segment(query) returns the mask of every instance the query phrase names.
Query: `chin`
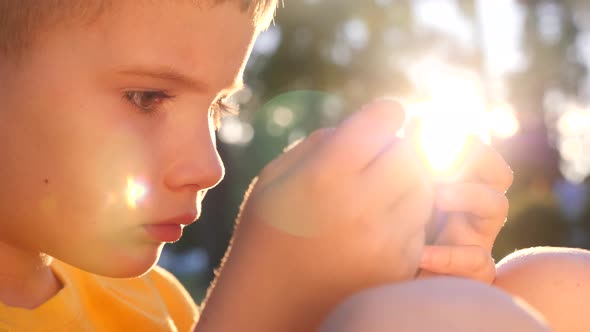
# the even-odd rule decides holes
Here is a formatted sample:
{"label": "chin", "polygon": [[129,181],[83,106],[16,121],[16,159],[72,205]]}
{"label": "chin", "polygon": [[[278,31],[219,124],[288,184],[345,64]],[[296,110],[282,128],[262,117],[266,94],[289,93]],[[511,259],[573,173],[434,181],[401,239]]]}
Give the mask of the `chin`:
{"label": "chin", "polygon": [[162,246],[155,247],[136,249],[131,252],[127,252],[120,250],[115,253],[101,255],[101,257],[84,257],[81,261],[67,260],[63,261],[90,273],[111,278],[132,278],[142,276],[151,270],[156,264],[159,258]]}
{"label": "chin", "polygon": [[117,266],[109,266],[105,273],[96,273],[104,276],[112,278],[132,278],[139,277],[145,274],[151,270],[156,264],[157,260],[154,260],[146,262],[134,262],[130,264],[125,264]]}
{"label": "chin", "polygon": [[139,255],[120,257],[119,258],[116,264],[109,264],[109,266],[105,266],[105,270],[109,273],[106,276],[113,278],[130,278],[142,276],[151,270],[156,264],[159,258],[161,250],[161,246],[160,249],[147,253],[142,253]]}

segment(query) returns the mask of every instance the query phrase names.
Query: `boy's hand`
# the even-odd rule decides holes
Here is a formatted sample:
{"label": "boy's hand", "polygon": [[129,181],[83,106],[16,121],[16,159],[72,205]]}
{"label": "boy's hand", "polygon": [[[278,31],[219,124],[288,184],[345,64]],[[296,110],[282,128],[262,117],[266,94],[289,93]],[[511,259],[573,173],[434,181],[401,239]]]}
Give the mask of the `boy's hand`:
{"label": "boy's hand", "polygon": [[[205,311],[216,306],[237,306],[244,316],[229,318],[243,331],[265,331],[251,321],[262,317],[269,331],[299,331],[315,329],[325,314],[336,304],[358,290],[383,283],[411,279],[417,271],[424,243],[425,225],[431,216],[433,203],[431,186],[425,182],[426,171],[412,146],[394,135],[404,122],[404,114],[399,104],[388,101],[380,101],[354,114],[336,129],[317,132],[268,165],[253,185],[243,206],[233,242],[232,252],[228,257]],[[214,298],[222,298],[225,292],[227,300],[223,304]],[[238,293],[243,303],[235,299]]]}
{"label": "boy's hand", "polygon": [[[291,255],[306,252],[304,259],[326,260],[316,266],[317,271],[309,271],[309,263],[302,267],[307,275],[320,271],[334,277],[345,275],[348,280],[356,280],[358,287],[389,281],[406,279],[415,273],[423,244],[425,224],[431,215],[432,192],[425,180],[425,170],[412,146],[396,138],[395,134],[404,122],[404,113],[399,105],[391,101],[380,101],[353,115],[336,129],[319,131],[265,168],[250,193],[247,201],[242,210],[241,221],[246,226],[263,223],[264,228],[270,226],[289,239],[308,246],[306,250],[296,249]],[[386,273],[375,273],[379,270]]]}
{"label": "boy's hand", "polygon": [[505,222],[508,211],[508,201],[504,194],[512,183],[512,172],[501,156],[491,148],[475,138],[468,145],[467,160],[454,183],[438,185],[435,191],[435,200],[438,210],[434,233],[431,245],[425,246],[419,276],[448,275],[471,278],[488,283],[493,282],[496,271],[491,252],[495,239]]}

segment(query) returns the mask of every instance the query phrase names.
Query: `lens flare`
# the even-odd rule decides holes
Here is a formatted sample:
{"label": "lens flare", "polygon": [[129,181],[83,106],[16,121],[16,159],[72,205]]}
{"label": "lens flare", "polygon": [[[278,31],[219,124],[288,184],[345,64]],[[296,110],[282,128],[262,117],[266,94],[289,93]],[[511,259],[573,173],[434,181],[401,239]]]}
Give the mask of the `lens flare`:
{"label": "lens flare", "polygon": [[489,123],[493,136],[503,139],[509,138],[515,135],[520,129],[520,125],[515,113],[511,106],[507,104],[500,104],[502,105],[497,105],[490,110],[488,118],[489,118]]}
{"label": "lens flare", "polygon": [[[410,118],[417,118],[418,125],[414,125],[411,135],[413,140],[416,140],[423,155],[435,175],[442,175],[442,178],[454,172],[464,156],[467,142],[473,135],[489,145],[492,136],[501,139],[507,139],[519,132],[520,126],[513,107],[507,103],[501,95],[493,94],[489,85],[484,85],[480,73],[448,64],[433,55],[414,60],[408,63],[408,74],[415,88],[415,94],[404,102]],[[407,130],[403,135],[408,136]]]}
{"label": "lens flare", "polygon": [[445,174],[451,172],[462,155],[464,150],[467,139],[470,134],[466,127],[460,120],[456,120],[446,117],[437,115],[424,118],[422,124],[419,138],[419,142],[425,156],[429,164],[435,172]]}
{"label": "lens flare", "polygon": [[465,148],[469,137],[474,136],[478,137],[489,144],[489,127],[487,123],[487,114],[483,103],[461,103],[461,98],[452,101],[439,99],[412,105],[408,107],[410,112],[419,124],[417,133],[412,134],[417,140],[423,155],[433,172],[438,175],[446,175],[452,173],[464,155]]}
{"label": "lens flare", "polygon": [[147,193],[147,187],[139,181],[133,177],[129,176],[127,179],[127,185],[126,194],[128,206],[134,209],[136,208],[137,204],[140,200],[144,198]]}
{"label": "lens flare", "polygon": [[488,145],[491,140],[491,135],[498,138],[505,139],[515,135],[519,129],[519,123],[513,108],[501,98],[497,100],[490,100],[489,92],[483,84],[481,78],[477,73],[461,68],[452,66],[431,58],[426,58],[410,66],[410,76],[416,87],[417,95],[406,101],[405,105],[410,117],[415,118],[419,125],[414,125],[413,131],[410,135],[416,140],[424,158],[434,174],[440,177],[452,176],[457,169],[458,165],[465,156],[466,146],[471,136],[477,137]]}

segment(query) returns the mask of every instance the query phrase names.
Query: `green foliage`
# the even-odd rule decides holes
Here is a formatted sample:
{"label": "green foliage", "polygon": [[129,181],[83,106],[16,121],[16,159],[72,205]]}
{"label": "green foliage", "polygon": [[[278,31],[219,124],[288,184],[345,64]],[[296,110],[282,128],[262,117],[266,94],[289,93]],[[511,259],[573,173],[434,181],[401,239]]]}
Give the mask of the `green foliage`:
{"label": "green foliage", "polygon": [[[264,165],[277,156],[289,142],[322,126],[331,126],[364,103],[380,96],[407,96],[415,90],[404,71],[406,62],[443,45],[447,51],[443,60],[482,72],[483,62],[481,49],[460,47],[454,37],[432,30],[419,28],[414,18],[412,0],[373,1],[343,0],[285,1],[285,8],[279,9],[275,24],[269,33],[280,34],[280,43],[274,52],[268,54],[254,53],[247,70],[246,82],[254,90],[254,97],[243,106],[241,118],[253,126],[255,134],[251,144],[244,146],[219,145],[227,165],[226,181],[213,191],[205,202],[203,220],[177,246],[178,251],[196,245],[206,247],[212,254],[211,266],[216,266],[227,244],[243,193],[252,179]],[[558,170],[559,157],[548,138],[548,129],[544,126],[545,96],[550,91],[558,90],[572,96],[579,96],[587,76],[586,65],[574,47],[582,27],[581,13],[590,13],[590,5],[585,1],[522,0],[518,2],[525,15],[525,27],[521,42],[528,63],[521,70],[506,77],[510,100],[520,115],[522,131],[514,140],[497,144],[517,174],[511,197],[514,210],[510,221],[502,232],[495,250],[496,257],[500,258],[514,249],[532,245],[568,245],[568,227],[550,194],[551,184],[560,177]],[[541,7],[548,4],[559,18],[560,33],[555,41],[543,37]],[[474,0],[462,0],[457,3],[476,29],[480,18]],[[278,106],[291,109],[292,118],[288,125],[273,129],[273,116]],[[367,38],[351,41],[345,31],[352,26]],[[539,199],[534,184],[546,183],[545,196]],[[334,110],[324,109],[331,102]]]}

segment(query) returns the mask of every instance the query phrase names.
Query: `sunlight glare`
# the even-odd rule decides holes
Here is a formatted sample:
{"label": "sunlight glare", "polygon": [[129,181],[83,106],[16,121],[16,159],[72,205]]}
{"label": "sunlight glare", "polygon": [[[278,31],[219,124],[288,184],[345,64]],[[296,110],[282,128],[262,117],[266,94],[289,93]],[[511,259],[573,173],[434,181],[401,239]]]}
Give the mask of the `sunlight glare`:
{"label": "sunlight glare", "polygon": [[460,121],[444,115],[445,114],[437,113],[423,118],[419,139],[420,145],[427,160],[430,165],[436,173],[449,173],[454,167],[456,163],[460,158],[465,147],[466,140],[469,134],[465,127]]}
{"label": "sunlight glare", "polygon": [[562,160],[561,170],[567,180],[574,183],[581,183],[590,173],[590,160],[584,152],[590,144],[590,137],[586,134],[590,128],[590,108],[587,106],[575,101],[569,101],[563,105],[564,110],[557,122],[557,128],[559,136],[558,141],[558,145]]}
{"label": "sunlight glare", "polygon": [[440,179],[452,179],[457,170],[457,165],[465,156],[467,145],[471,137],[479,138],[485,144],[491,144],[491,134],[504,137],[514,135],[518,129],[518,122],[509,104],[500,102],[490,105],[489,92],[483,84],[480,74],[468,69],[451,65],[433,56],[428,56],[408,64],[409,76],[417,90],[416,95],[405,103],[410,118],[417,118],[417,125],[414,133],[410,134],[417,142],[425,160],[429,165],[434,175]]}
{"label": "sunlight glare", "polygon": [[442,175],[452,172],[463,155],[467,141],[470,136],[476,136],[489,144],[489,129],[487,123],[487,116],[485,104],[481,94],[475,93],[474,89],[469,87],[469,82],[464,82],[460,85],[456,82],[443,88],[445,83],[441,81],[436,94],[433,94],[429,101],[409,105],[408,109],[411,115],[419,119],[420,124],[417,138],[425,158],[435,174]]}
{"label": "sunlight glare", "polygon": [[129,176],[127,179],[127,185],[126,194],[128,206],[134,209],[136,208],[138,201],[145,197],[147,193],[147,189],[145,185],[140,182],[133,177]]}
{"label": "sunlight glare", "polygon": [[582,133],[586,131],[590,128],[590,111],[584,108],[574,104],[568,105],[569,109],[561,116],[558,122],[558,128],[561,133],[565,135],[574,135]]}
{"label": "sunlight glare", "polygon": [[503,139],[509,138],[515,135],[520,129],[520,125],[514,111],[510,105],[506,104],[493,107],[489,113],[489,122],[491,133],[496,137]]}

